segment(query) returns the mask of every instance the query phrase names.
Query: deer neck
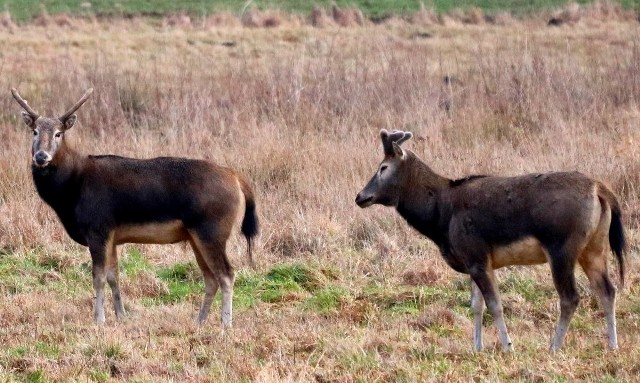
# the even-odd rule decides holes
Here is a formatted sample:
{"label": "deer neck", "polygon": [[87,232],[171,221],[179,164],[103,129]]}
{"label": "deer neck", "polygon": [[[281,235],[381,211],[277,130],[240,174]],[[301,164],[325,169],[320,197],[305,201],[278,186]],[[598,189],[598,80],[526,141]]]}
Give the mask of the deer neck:
{"label": "deer neck", "polygon": [[55,210],[60,215],[65,213],[61,210],[72,208],[75,204],[79,195],[80,184],[86,158],[68,146],[63,142],[51,163],[47,167],[42,168],[32,165],[32,174],[35,186],[41,198]]}
{"label": "deer neck", "polygon": [[449,187],[450,180],[437,174],[416,156],[409,151],[409,157],[406,161],[409,169],[397,208],[398,213],[415,229],[435,242],[439,247],[446,246],[446,232],[447,220],[442,208],[441,197]]}

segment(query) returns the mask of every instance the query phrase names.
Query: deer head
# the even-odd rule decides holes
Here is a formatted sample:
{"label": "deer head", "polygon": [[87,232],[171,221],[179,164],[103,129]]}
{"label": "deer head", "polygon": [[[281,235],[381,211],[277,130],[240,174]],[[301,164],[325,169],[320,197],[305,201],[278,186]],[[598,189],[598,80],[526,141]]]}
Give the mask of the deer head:
{"label": "deer head", "polygon": [[389,132],[383,128],[380,132],[385,157],[379,166],[376,172],[368,183],[357,196],[355,201],[360,207],[364,208],[376,204],[381,204],[385,206],[397,206],[401,191],[400,187],[405,181],[404,163],[406,158],[406,154],[400,146],[404,142],[414,136],[409,132],[397,131]]}
{"label": "deer head", "polygon": [[30,127],[33,132],[32,155],[32,164],[36,167],[43,168],[49,165],[56,157],[59,148],[63,146],[64,133],[73,126],[77,120],[77,115],[74,113],[86,102],[93,91],[93,88],[89,88],[79,100],[74,105],[58,118],[50,118],[41,116],[31,108],[28,104],[19,94],[15,88],[11,88],[12,95],[24,110],[21,113],[22,118],[26,125]]}

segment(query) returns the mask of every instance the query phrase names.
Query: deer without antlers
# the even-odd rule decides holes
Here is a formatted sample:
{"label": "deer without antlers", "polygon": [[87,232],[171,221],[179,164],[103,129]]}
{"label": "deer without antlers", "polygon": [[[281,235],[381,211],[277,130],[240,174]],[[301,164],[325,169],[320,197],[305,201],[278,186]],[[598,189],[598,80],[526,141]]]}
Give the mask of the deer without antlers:
{"label": "deer without antlers", "polygon": [[205,296],[197,319],[199,323],[205,322],[218,287],[222,292],[222,323],[224,327],[232,326],[232,301],[234,273],[226,255],[226,243],[244,206],[241,230],[247,241],[249,258],[251,262],[251,240],[259,232],[254,195],[248,181],[231,169],[201,160],[165,157],[144,160],[108,155],[81,155],[67,145],[64,138],[66,131],[73,127],[77,120],[76,112],[88,99],[93,90],[89,89],[75,105],[57,119],[39,116],[13,88],[12,95],[22,107],[22,120],[33,130],[32,155],[32,174],[34,183],[41,198],[54,209],[70,237],[79,244],[89,247],[92,260],[93,285],[96,293],[95,319],[98,324],[105,323],[104,300],[104,286],[106,281],[111,287],[116,318],[122,318],[125,314],[119,286],[117,246],[124,243],[145,243],[162,244],[189,241],[205,281]]}
{"label": "deer without antlers", "polygon": [[536,174],[512,177],[473,176],[454,181],[439,175],[432,170],[412,152],[401,148],[400,144],[413,136],[408,132],[382,130],[380,134],[384,151],[384,158],[373,177],[356,198],[356,203],[363,208],[376,204],[394,207],[410,225],[435,242],[448,265],[459,272],[470,274],[472,281],[472,310],[474,314],[474,345],[477,352],[482,349],[482,315],[485,303],[495,321],[503,350],[512,351],[513,347],[504,322],[502,304],[498,293],[494,269],[510,265],[529,265],[549,262],[554,283],[560,298],[560,315],[550,347],[553,352],[561,347],[572,316],[579,302],[573,267],[578,263],[584,271],[605,312],[608,331],[609,348],[617,349],[615,306],[615,288],[609,278],[607,268],[607,246],[612,249],[618,261],[621,285],[624,281],[624,261],[625,239],[619,204],[613,192],[603,184],[576,172]]}

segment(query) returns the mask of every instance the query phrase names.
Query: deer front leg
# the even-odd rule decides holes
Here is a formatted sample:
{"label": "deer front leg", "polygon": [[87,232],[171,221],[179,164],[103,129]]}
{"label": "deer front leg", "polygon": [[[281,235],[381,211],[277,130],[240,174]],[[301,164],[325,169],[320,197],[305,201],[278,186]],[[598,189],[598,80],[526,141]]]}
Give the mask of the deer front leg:
{"label": "deer front leg", "polygon": [[111,289],[113,299],[114,309],[117,319],[123,319],[125,315],[124,305],[123,304],[119,284],[119,273],[118,266],[117,249],[115,244],[111,243],[106,262],[106,279]]}
{"label": "deer front leg", "polygon": [[513,346],[507,331],[506,325],[504,321],[502,304],[496,287],[494,271],[491,269],[487,270],[484,268],[477,268],[471,272],[471,277],[481,292],[496,325],[501,343],[504,352],[513,352]]}
{"label": "deer front leg", "polygon": [[105,263],[106,248],[107,242],[106,240],[101,240],[95,239],[89,243],[89,248],[92,260],[92,268],[93,284],[96,295],[94,313],[95,322],[100,325],[105,323],[104,300],[104,288],[106,280]]}

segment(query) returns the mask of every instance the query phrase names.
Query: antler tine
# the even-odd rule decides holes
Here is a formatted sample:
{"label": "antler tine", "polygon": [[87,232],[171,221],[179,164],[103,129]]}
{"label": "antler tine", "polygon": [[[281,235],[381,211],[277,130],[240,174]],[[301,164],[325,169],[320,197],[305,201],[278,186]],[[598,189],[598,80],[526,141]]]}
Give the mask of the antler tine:
{"label": "antler tine", "polygon": [[402,139],[404,135],[404,132],[399,130],[395,130],[390,134],[389,135],[389,141],[392,142],[396,142]]}
{"label": "antler tine", "polygon": [[93,92],[93,88],[89,88],[75,105],[73,106],[66,112],[61,116],[60,115],[59,120],[64,121],[67,119],[84,104],[92,93]]}
{"label": "antler tine", "polygon": [[400,145],[404,142],[412,138],[413,136],[414,135],[410,132],[403,132],[403,137],[397,140],[396,142],[399,146]]}
{"label": "antler tine", "polygon": [[39,116],[39,114],[32,109],[27,103],[19,94],[16,89],[17,88],[11,88],[11,92],[14,98],[22,107],[26,112],[30,114],[33,119],[36,120]]}

